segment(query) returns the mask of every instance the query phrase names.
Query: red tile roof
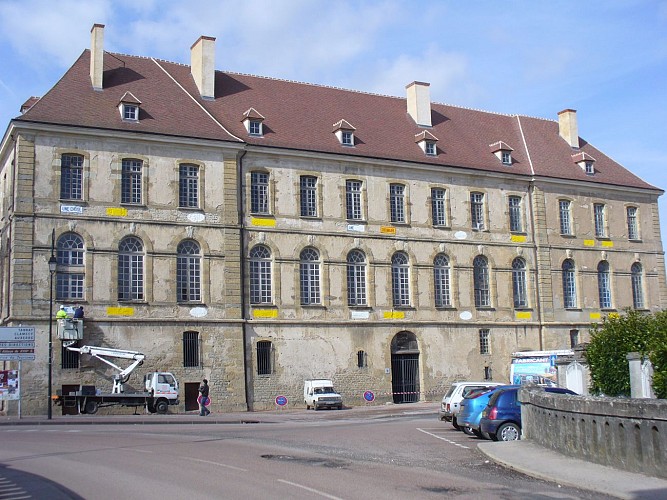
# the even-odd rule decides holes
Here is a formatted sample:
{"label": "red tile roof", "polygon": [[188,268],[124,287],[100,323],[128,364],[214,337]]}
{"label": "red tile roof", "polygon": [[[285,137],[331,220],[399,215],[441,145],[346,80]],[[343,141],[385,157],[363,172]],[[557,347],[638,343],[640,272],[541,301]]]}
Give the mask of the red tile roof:
{"label": "red tile roof", "polygon": [[[215,77],[215,100],[201,99],[188,66],[154,59],[104,52],[103,91],[95,91],[90,83],[89,68],[90,51],[86,50],[51,90],[16,120],[215,140],[352,156],[395,160],[476,170],[539,176],[640,188],[656,189],[580,138],[581,148],[573,149],[560,136],[556,121],[513,115],[505,115],[434,103],[432,107],[432,127],[427,131],[438,139],[438,156],[427,156],[415,142],[415,137],[426,130],[417,126],[407,112],[406,99],[248,75],[217,71]],[[142,101],[139,123],[123,122],[116,106],[127,91]],[[331,132],[331,126],[343,118],[355,126],[355,146],[344,148]],[[263,118],[263,137],[250,136],[242,122],[244,115],[250,108],[261,110]],[[513,166],[503,165],[488,147],[499,142],[512,145]],[[573,155],[584,153],[596,159],[594,176],[587,175],[573,161]]]}

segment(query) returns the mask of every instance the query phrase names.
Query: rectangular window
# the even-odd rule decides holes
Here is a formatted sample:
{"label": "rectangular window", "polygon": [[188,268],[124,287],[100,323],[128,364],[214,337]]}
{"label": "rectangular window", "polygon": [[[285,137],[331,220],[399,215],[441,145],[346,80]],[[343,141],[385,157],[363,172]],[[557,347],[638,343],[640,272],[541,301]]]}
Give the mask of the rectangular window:
{"label": "rectangular window", "polygon": [[183,367],[200,367],[200,356],[199,333],[194,331],[183,332]]}
{"label": "rectangular window", "polygon": [[179,207],[186,208],[199,208],[199,198],[198,194],[199,190],[199,167],[195,165],[191,165],[181,164],[179,167]]}
{"label": "rectangular window", "polygon": [[489,329],[479,329],[479,338],[480,354],[485,355],[490,354],[490,333]]}
{"label": "rectangular window", "polygon": [[631,240],[639,240],[639,230],[637,216],[637,207],[627,207],[627,215],[628,237]]}
{"label": "rectangular window", "polygon": [[470,193],[471,213],[471,217],[472,229],[477,230],[482,230],[485,228],[484,219],[484,194],[482,193],[474,192]]}
{"label": "rectangular window", "polygon": [[68,273],[58,272],[56,280],[56,300],[84,300],[84,273]]}
{"label": "rectangular window", "polygon": [[300,181],[300,197],[301,217],[317,217],[317,178],[313,176],[301,176]]}
{"label": "rectangular window", "polygon": [[83,156],[79,155],[74,155],[64,154],[61,158],[61,187],[60,198],[68,200],[82,200],[83,182]]}
{"label": "rectangular window", "polygon": [[269,214],[269,176],[267,173],[259,172],[251,172],[251,213],[258,214]]}
{"label": "rectangular window", "polygon": [[571,329],[573,330],[570,330],[570,344],[571,348],[573,348],[579,344],[579,330],[575,329]]}
{"label": "rectangular window", "polygon": [[346,146],[353,146],[353,133],[349,131],[343,131],[341,137],[341,143]]}
{"label": "rectangular window", "polygon": [[508,198],[509,210],[509,223],[511,232],[523,232],[523,218],[521,202],[522,201],[521,197],[517,196],[511,196]]}
{"label": "rectangular window", "polygon": [[425,145],[425,153],[430,156],[435,156],[436,154],[436,146],[435,142],[427,141]]}
{"label": "rectangular window", "polygon": [[249,123],[249,131],[250,135],[257,135],[257,136],[261,135],[261,122],[256,120],[251,120]]}
{"label": "rectangular window", "polygon": [[123,107],[123,118],[126,120],[130,120],[134,121],[138,120],[138,106],[134,105],[124,104]]}
{"label": "rectangular window", "polygon": [[128,204],[142,204],[142,173],[143,163],[141,160],[127,159],[122,160],[121,203]]}
{"label": "rectangular window", "polygon": [[367,367],[367,355],[365,351],[361,350],[360,349],[357,353],[357,364],[358,368],[363,368]]}
{"label": "rectangular window", "polygon": [[346,180],[346,216],[348,220],[363,220],[362,207],[362,182],[355,180]]}
{"label": "rectangular window", "polygon": [[560,229],[560,235],[572,235],[571,214],[571,202],[568,200],[559,200],[559,207]]}
{"label": "rectangular window", "polygon": [[606,226],[605,205],[597,203],[594,206],[594,217],[595,233],[596,237],[606,237]]}
{"label": "rectangular window", "polygon": [[431,191],[431,195],[432,217],[434,226],[445,226],[447,222],[446,213],[446,201],[445,199],[446,193],[445,189],[437,188],[433,188]]}
{"label": "rectangular window", "polygon": [[501,155],[502,159],[503,160],[501,160],[504,165],[512,165],[512,161],[511,152],[509,151],[502,151]]}
{"label": "rectangular window", "polygon": [[[72,351],[68,349],[64,346],[61,347],[61,369],[78,369],[80,366],[80,353],[76,351]],[[72,347],[80,347],[80,342],[76,341],[75,343],[70,345]]]}
{"label": "rectangular window", "polygon": [[406,223],[405,210],[405,186],[400,184],[390,184],[390,221],[396,223]]}
{"label": "rectangular window", "polygon": [[268,341],[258,341],[256,349],[257,349],[257,375],[270,375],[272,372],[272,342]]}

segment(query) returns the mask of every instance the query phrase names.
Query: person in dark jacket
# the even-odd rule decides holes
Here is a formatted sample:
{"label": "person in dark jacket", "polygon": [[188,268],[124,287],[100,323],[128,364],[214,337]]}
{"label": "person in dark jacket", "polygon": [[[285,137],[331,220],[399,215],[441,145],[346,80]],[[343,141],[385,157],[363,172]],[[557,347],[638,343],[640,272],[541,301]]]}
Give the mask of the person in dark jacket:
{"label": "person in dark jacket", "polygon": [[74,316],[72,316],[76,319],[83,319],[84,317],[84,311],[83,306],[80,306],[75,309]]}
{"label": "person in dark jacket", "polygon": [[207,379],[203,379],[202,383],[200,384],[199,389],[200,397],[198,398],[199,406],[200,411],[199,416],[206,416],[210,414],[210,410],[208,410],[207,406],[209,403],[209,388]]}

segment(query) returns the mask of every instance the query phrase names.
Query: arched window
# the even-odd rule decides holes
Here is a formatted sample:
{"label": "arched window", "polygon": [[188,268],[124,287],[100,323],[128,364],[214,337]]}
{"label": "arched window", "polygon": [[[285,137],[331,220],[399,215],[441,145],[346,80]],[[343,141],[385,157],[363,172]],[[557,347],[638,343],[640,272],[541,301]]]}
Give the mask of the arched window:
{"label": "arched window", "polygon": [[473,262],[474,299],[476,307],[488,307],[491,305],[490,300],[490,286],[488,262],[485,256],[476,256]]}
{"label": "arched window", "polygon": [[608,309],[612,307],[611,290],[611,286],[610,267],[608,261],[600,261],[597,267],[598,279],[599,300],[600,308],[604,309]]}
{"label": "arched window", "polygon": [[512,263],[512,275],[513,291],[514,307],[519,308],[528,307],[526,276],[526,262],[521,258],[516,257]]}
{"label": "arched window", "polygon": [[57,240],[57,263],[58,267],[56,283],[56,300],[80,300],[84,299],[84,283],[85,279],[84,258],[84,243],[82,238],[78,234],[72,233],[65,233]]}
{"label": "arched window", "polygon": [[177,300],[181,302],[201,301],[201,263],[200,248],[197,242],[190,240],[185,240],[178,245],[177,252]]}
{"label": "arched window", "polygon": [[409,266],[408,258],[406,254],[401,252],[397,252],[392,257],[392,287],[393,307],[403,307],[410,306]]}
{"label": "arched window", "polygon": [[449,260],[446,255],[441,253],[436,256],[434,260],[434,287],[435,307],[444,307],[451,306],[450,281],[450,269]]}
{"label": "arched window", "polygon": [[562,267],[563,297],[565,308],[577,308],[577,293],[575,277],[575,265],[573,261],[568,259],[563,262]]}
{"label": "arched window", "polygon": [[356,250],[351,250],[347,256],[347,274],[348,306],[364,306],[367,304],[366,283],[366,258],[363,252]]}
{"label": "arched window", "polygon": [[631,280],[632,284],[633,306],[636,309],[644,309],[645,307],[644,299],[643,280],[643,271],[641,263],[634,263],[631,267]]}
{"label": "arched window", "polygon": [[123,239],[119,244],[118,265],[118,300],[123,301],[144,300],[144,251],[142,242],[138,237],[131,236]]}
{"label": "arched window", "polygon": [[272,303],[272,291],[271,252],[266,246],[258,245],[253,248],[250,252],[250,300],[251,304],[268,304]]}
{"label": "arched window", "polygon": [[320,257],[318,251],[313,248],[305,248],[300,255],[300,279],[301,305],[321,304],[320,281]]}

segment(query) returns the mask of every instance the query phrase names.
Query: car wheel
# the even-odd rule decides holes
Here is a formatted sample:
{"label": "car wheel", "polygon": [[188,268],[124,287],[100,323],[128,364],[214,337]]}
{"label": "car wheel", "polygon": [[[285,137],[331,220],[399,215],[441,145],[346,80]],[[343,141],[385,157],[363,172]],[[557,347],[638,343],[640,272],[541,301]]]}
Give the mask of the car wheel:
{"label": "car wheel", "polygon": [[519,426],[514,423],[509,422],[501,425],[498,429],[497,434],[498,440],[505,441],[515,441],[520,439],[521,430]]}
{"label": "car wheel", "polygon": [[473,429],[467,426],[465,426],[460,429],[465,433],[465,434],[471,436],[475,435]]}
{"label": "car wheel", "polygon": [[169,404],[166,399],[161,399],[156,402],[154,406],[157,413],[160,414],[165,414],[168,412]]}
{"label": "car wheel", "polygon": [[98,402],[89,400],[85,402],[85,413],[88,414],[95,414],[98,410],[99,405]]}
{"label": "car wheel", "polygon": [[452,420],[452,426],[457,430],[461,430],[461,427],[458,425],[456,417],[453,417]]}

